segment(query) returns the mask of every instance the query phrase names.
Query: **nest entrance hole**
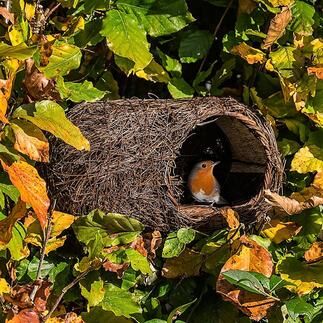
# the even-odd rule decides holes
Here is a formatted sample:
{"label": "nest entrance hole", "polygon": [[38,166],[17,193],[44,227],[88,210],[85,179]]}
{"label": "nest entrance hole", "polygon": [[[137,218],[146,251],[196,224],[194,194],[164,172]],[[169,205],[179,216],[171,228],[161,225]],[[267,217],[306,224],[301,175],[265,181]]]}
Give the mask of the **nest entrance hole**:
{"label": "nest entrance hole", "polygon": [[176,161],[176,168],[175,173],[183,179],[183,192],[181,200],[179,201],[181,205],[201,204],[194,201],[187,187],[187,181],[190,171],[197,162],[205,160],[221,161],[214,169],[214,174],[218,180],[221,186],[221,195],[231,206],[243,204],[258,194],[263,185],[264,181],[266,166],[266,156],[264,148],[261,142],[253,131],[248,128],[246,124],[236,118],[228,116],[210,117],[196,126],[187,137],[181,148],[179,156]]}

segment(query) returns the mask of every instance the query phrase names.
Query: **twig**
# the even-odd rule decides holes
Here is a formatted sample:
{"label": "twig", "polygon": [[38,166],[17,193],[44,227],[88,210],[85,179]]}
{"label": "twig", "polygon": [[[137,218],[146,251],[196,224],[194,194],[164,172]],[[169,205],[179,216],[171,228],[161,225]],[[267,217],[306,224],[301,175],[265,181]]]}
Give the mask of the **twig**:
{"label": "twig", "polygon": [[48,12],[45,12],[45,19],[47,20],[53,13],[55,11],[60,7],[61,3],[58,3],[57,5],[53,7],[48,9],[49,10],[45,10]]}
{"label": "twig", "polygon": [[[56,203],[56,200],[54,200],[50,207],[48,214],[47,223],[47,225],[43,235],[43,240],[40,258],[36,276],[35,281],[39,280],[41,272],[42,265],[44,260],[46,248],[48,241],[49,240],[52,228],[52,223],[51,223],[53,211],[54,211]],[[35,298],[37,292],[39,288],[38,284],[34,286],[32,291],[30,295],[30,300],[33,302]]]}
{"label": "twig", "polygon": [[[213,33],[213,42],[222,24],[225,17],[232,5],[234,0],[231,0],[227,5],[225,10],[222,15],[218,23],[215,28],[215,29]],[[210,51],[210,49],[209,49],[203,59],[197,73],[198,74],[201,72],[207,59],[208,55]],[[211,46],[210,47],[211,49]]]}
{"label": "twig", "polygon": [[63,288],[61,293],[56,300],[53,306],[46,316],[42,319],[45,323],[47,319],[49,319],[60,303],[65,294],[81,280],[91,271],[94,269],[91,267],[82,273],[77,277],[69,284]]}

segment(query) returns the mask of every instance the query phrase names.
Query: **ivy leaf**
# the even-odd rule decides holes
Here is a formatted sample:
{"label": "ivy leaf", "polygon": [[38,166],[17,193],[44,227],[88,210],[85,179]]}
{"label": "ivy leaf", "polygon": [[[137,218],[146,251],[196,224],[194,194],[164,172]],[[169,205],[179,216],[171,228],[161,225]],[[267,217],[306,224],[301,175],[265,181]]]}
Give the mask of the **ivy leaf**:
{"label": "ivy leaf", "polygon": [[170,2],[167,0],[154,1],[122,0],[118,0],[116,4],[119,9],[129,14],[130,14],[138,20],[138,25],[143,25],[148,34],[154,37],[158,37],[170,34],[180,30],[195,20],[189,12],[185,0],[175,0]]}
{"label": "ivy leaf", "polygon": [[142,310],[139,304],[139,299],[133,294],[114,285],[110,283],[105,285],[105,293],[104,298],[102,302],[102,308],[107,311],[111,311],[117,316],[123,316],[127,318],[130,318],[132,314],[142,313]]}
{"label": "ivy leaf", "polygon": [[56,88],[59,92],[62,99],[67,99],[77,103],[84,101],[89,102],[94,102],[101,99],[105,96],[106,92],[98,89],[93,86],[92,82],[88,81],[84,81],[83,83],[65,82],[63,78],[59,76],[56,83]]}
{"label": "ivy leaf", "polygon": [[24,60],[29,58],[33,56],[37,49],[36,47],[29,47],[24,43],[15,46],[11,46],[4,43],[0,43],[0,57],[6,57],[13,58],[21,60]]}
{"label": "ivy leaf", "polygon": [[291,9],[292,9],[292,13],[293,19],[290,26],[291,30],[298,34],[302,36],[308,36],[312,34],[313,30],[314,20],[315,8],[311,5],[303,1],[297,0],[296,0]]}
{"label": "ivy leaf", "polygon": [[45,67],[38,65],[37,68],[48,78],[52,78],[58,76],[63,76],[69,73],[70,71],[79,67],[81,61],[82,53],[78,47],[64,42],[56,42],[52,47],[52,53],[49,59],[49,63]]}
{"label": "ivy leaf", "polygon": [[11,128],[13,131],[15,138],[14,148],[20,152],[26,155],[33,160],[41,162],[49,162],[49,144],[45,136],[42,131],[38,128],[32,125],[30,122],[22,120],[17,120],[13,119],[10,124]]}
{"label": "ivy leaf", "polygon": [[213,41],[213,37],[208,31],[202,30],[197,30],[184,35],[184,36],[180,43],[179,51],[180,61],[183,63],[193,63],[201,59],[205,56],[209,49]]}
{"label": "ivy leaf", "polygon": [[44,101],[37,102],[34,104],[29,104],[21,106],[14,111],[13,118],[21,118],[29,121],[43,130],[47,131],[79,150],[90,150],[90,145],[86,138],[82,134],[80,130],[75,126],[66,118],[65,113],[63,109],[60,105],[53,101],[46,100]]}
{"label": "ivy leaf", "polygon": [[109,48],[116,54],[129,59],[135,63],[134,70],[143,69],[151,62],[153,57],[149,50],[150,46],[146,38],[146,33],[138,23],[135,18],[131,15],[118,10],[113,9],[108,12],[106,17],[103,21],[103,27],[100,34],[106,37]]}

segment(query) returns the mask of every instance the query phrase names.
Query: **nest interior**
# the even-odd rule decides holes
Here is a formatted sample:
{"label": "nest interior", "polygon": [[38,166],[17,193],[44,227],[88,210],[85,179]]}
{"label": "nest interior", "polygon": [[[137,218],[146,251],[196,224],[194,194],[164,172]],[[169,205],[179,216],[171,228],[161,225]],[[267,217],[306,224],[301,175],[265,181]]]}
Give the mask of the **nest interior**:
{"label": "nest interior", "polygon": [[135,217],[151,228],[166,231],[186,226],[209,230],[223,225],[220,208],[197,204],[191,197],[186,184],[188,174],[195,163],[201,160],[210,159],[221,162],[215,169],[215,175],[220,181],[223,197],[228,201],[228,205],[239,213],[242,221],[246,223],[261,222],[269,207],[264,201],[263,192],[265,188],[276,192],[281,189],[283,166],[272,129],[260,115],[231,98],[199,98],[190,100],[120,100],[78,105],[69,111],[69,117],[81,130],[91,143],[90,152],[80,152],[57,140],[52,142],[51,163],[41,169],[49,184],[49,191],[52,197],[56,199],[60,210],[79,215],[86,214],[97,207],[107,212],[117,212]]}

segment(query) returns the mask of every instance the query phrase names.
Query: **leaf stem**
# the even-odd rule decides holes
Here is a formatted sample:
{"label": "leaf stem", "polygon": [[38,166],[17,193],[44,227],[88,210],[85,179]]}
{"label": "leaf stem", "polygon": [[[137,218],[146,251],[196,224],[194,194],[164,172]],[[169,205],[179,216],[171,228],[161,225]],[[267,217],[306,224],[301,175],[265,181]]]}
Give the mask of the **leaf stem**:
{"label": "leaf stem", "polygon": [[[43,240],[40,258],[37,270],[35,281],[36,283],[39,279],[41,274],[41,270],[45,255],[46,247],[51,234],[52,228],[52,215],[56,205],[56,200],[54,200],[50,207],[48,214],[47,223],[47,225],[44,232],[43,233]],[[30,299],[33,303],[37,292],[39,288],[39,284],[35,284],[32,291],[30,295]]]}
{"label": "leaf stem", "polygon": [[[213,42],[222,24],[224,19],[232,5],[234,0],[232,0],[227,4],[226,8],[223,13],[217,25],[216,25],[215,29],[213,33]],[[201,72],[206,62],[208,55],[210,51],[210,48],[204,57],[202,61],[198,70],[197,75]],[[211,46],[210,47],[211,49]]]}

